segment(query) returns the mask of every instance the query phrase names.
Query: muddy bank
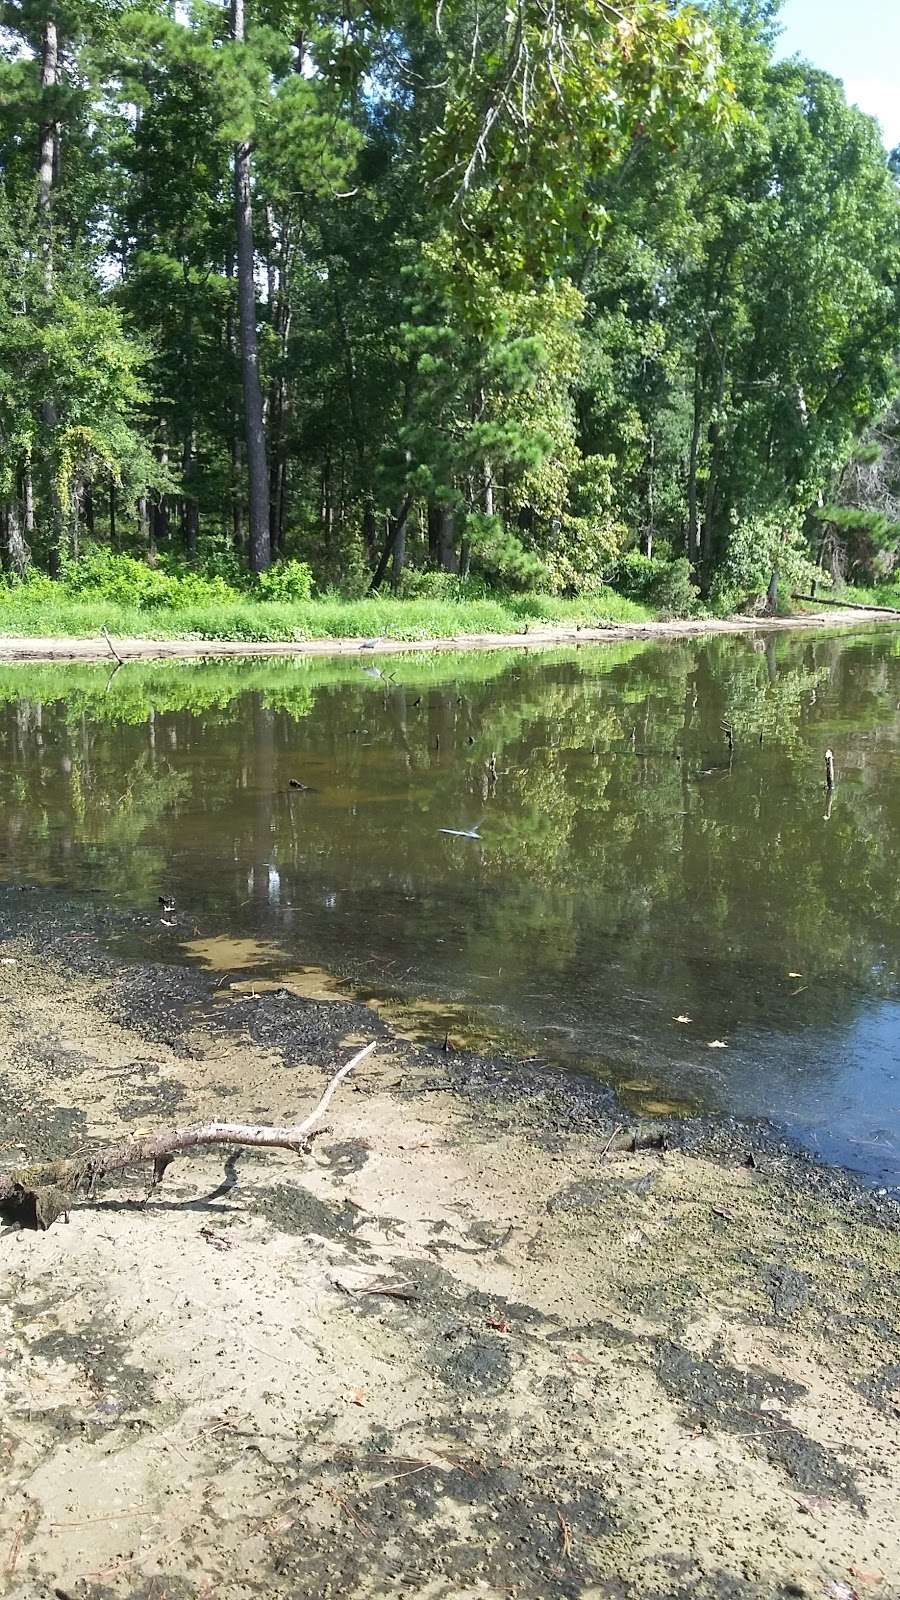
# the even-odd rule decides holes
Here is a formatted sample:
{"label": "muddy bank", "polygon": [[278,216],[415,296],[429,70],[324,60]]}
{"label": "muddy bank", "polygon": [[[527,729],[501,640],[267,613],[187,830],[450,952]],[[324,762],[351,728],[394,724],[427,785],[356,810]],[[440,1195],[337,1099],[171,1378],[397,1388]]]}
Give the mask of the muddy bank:
{"label": "muddy bank", "polygon": [[72,637],[0,635],[0,661],[94,660],[219,657],[356,655],[359,651],[393,654],[519,647],[533,648],[596,643],[634,639],[683,638],[715,634],[774,632],[790,629],[853,628],[900,623],[900,614],[848,607],[842,610],[824,610],[776,618],[734,616],[727,619],[694,619],[614,624],[593,627],[557,626],[527,626],[515,633],[459,634],[443,638],[411,639],[380,638],[364,641],[356,637],[314,639],[291,642],[259,642],[189,638],[164,639],[115,637],[114,648],[102,637]]}
{"label": "muddy bank", "polygon": [[[0,1233],[1,1565],[4,1592],[16,1597],[415,1596],[729,1597],[895,1595],[900,1587],[898,1420],[900,1413],[900,1236],[893,1202],[790,1155],[765,1128],[628,1127],[602,1089],[397,1037],[383,1016],[339,997],[255,986],[245,973],[121,961],[105,944],[112,923],[103,909],[12,891],[1,895],[0,1160],[59,1153],[73,1141],[212,1114],[286,1121],[313,1105],[328,1075],[353,1047],[376,1037],[378,1051],[335,1103],[309,1158],[257,1153],[180,1159],[148,1205],[140,1178],[112,1187],[44,1234]],[[663,1144],[631,1150],[632,1134],[668,1134]]]}

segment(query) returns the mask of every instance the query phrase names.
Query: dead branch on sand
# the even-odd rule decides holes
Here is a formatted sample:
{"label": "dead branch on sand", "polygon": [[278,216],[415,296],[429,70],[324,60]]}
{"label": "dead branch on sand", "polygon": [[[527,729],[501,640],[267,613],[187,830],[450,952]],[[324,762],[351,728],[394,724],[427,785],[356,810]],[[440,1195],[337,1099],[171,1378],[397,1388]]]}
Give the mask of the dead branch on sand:
{"label": "dead branch on sand", "polygon": [[46,1230],[81,1193],[93,1198],[98,1181],[107,1175],[152,1162],[152,1190],[161,1182],[167,1167],[178,1153],[212,1144],[285,1149],[299,1153],[308,1149],[312,1127],[325,1111],[341,1081],[377,1047],[374,1040],[358,1052],[333,1076],[313,1111],[300,1123],[283,1126],[271,1126],[211,1121],[182,1128],[166,1130],[137,1139],[126,1139],[68,1159],[0,1172],[0,1208],[12,1212],[26,1226]]}

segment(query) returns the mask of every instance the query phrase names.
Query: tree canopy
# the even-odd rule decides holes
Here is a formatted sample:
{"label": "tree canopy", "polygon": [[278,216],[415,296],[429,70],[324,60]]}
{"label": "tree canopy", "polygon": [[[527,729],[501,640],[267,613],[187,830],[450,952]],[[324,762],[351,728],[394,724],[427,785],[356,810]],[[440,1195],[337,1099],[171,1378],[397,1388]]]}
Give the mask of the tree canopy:
{"label": "tree canopy", "polygon": [[898,391],[900,204],[896,173],[872,120],[846,104],[841,84],[799,60],[776,60],[777,7],[769,0],[715,0],[691,6],[656,0],[439,0],[434,8],[393,0],[345,8],[286,0],[5,0],[0,13],[0,531],[7,574],[65,573],[90,544],[232,574],[289,559],[307,562],[318,586],[410,588],[448,576],[577,593],[615,578],[640,587],[682,563],[673,588],[733,603],[767,585],[774,569],[795,581],[832,540],[866,531],[884,566],[897,546],[894,513],[868,499],[858,524],[847,485]]}

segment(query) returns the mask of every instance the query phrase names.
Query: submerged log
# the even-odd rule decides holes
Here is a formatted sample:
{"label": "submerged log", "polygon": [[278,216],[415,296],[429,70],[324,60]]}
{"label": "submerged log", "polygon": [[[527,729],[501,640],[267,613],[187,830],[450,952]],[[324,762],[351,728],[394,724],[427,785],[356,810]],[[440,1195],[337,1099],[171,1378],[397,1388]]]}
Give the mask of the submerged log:
{"label": "submerged log", "polygon": [[126,1139],[68,1158],[0,1173],[0,1209],[12,1214],[26,1227],[46,1229],[61,1215],[67,1214],[70,1203],[82,1194],[92,1198],[98,1182],[107,1175],[138,1166],[152,1164],[151,1194],[177,1153],[206,1146],[225,1145],[284,1149],[300,1153],[308,1149],[312,1127],[326,1109],[340,1082],[377,1047],[374,1040],[358,1052],[334,1075],[313,1111],[300,1123],[277,1126],[212,1121],[158,1132],[138,1139]]}

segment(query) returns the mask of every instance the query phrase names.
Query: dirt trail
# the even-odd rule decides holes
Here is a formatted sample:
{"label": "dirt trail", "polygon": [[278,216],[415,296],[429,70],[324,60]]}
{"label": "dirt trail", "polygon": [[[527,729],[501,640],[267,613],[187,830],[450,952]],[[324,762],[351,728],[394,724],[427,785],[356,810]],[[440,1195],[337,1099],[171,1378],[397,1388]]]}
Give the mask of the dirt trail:
{"label": "dirt trail", "polygon": [[295,642],[261,642],[190,639],[114,638],[114,649],[103,637],[23,637],[0,634],[0,661],[33,660],[111,660],[114,654],[125,661],[130,659],[306,655],[325,656],[376,652],[382,654],[519,647],[534,648],[628,640],[840,627],[900,623],[900,612],[880,614],[849,608],[841,610],[824,610],[783,618],[738,616],[727,619],[695,619],[614,624],[594,627],[527,626],[515,633],[461,634],[440,638],[406,640],[385,638],[363,641],[356,637],[303,640]]}
{"label": "dirt trail", "polygon": [[900,1239],[895,1206],[757,1142],[757,1166],[746,1165],[748,1134],[720,1135],[717,1152],[677,1136],[668,1149],[604,1150],[615,1124],[561,1081],[399,1040],[373,1011],[337,998],[229,987],[218,973],[115,963],[104,955],[88,913],[59,930],[22,910],[0,967],[4,1044],[0,1078],[0,1161],[58,1151],[74,1139],[206,1115],[290,1118],[312,1105],[337,1062],[366,1039],[378,1038],[377,1053],[343,1089],[309,1158],[253,1153],[180,1159],[147,1206],[139,1180],[111,1188],[44,1234],[0,1233],[0,1590],[20,1600],[274,1596],[661,1600],[665,1597],[896,1597],[899,1592]]}

